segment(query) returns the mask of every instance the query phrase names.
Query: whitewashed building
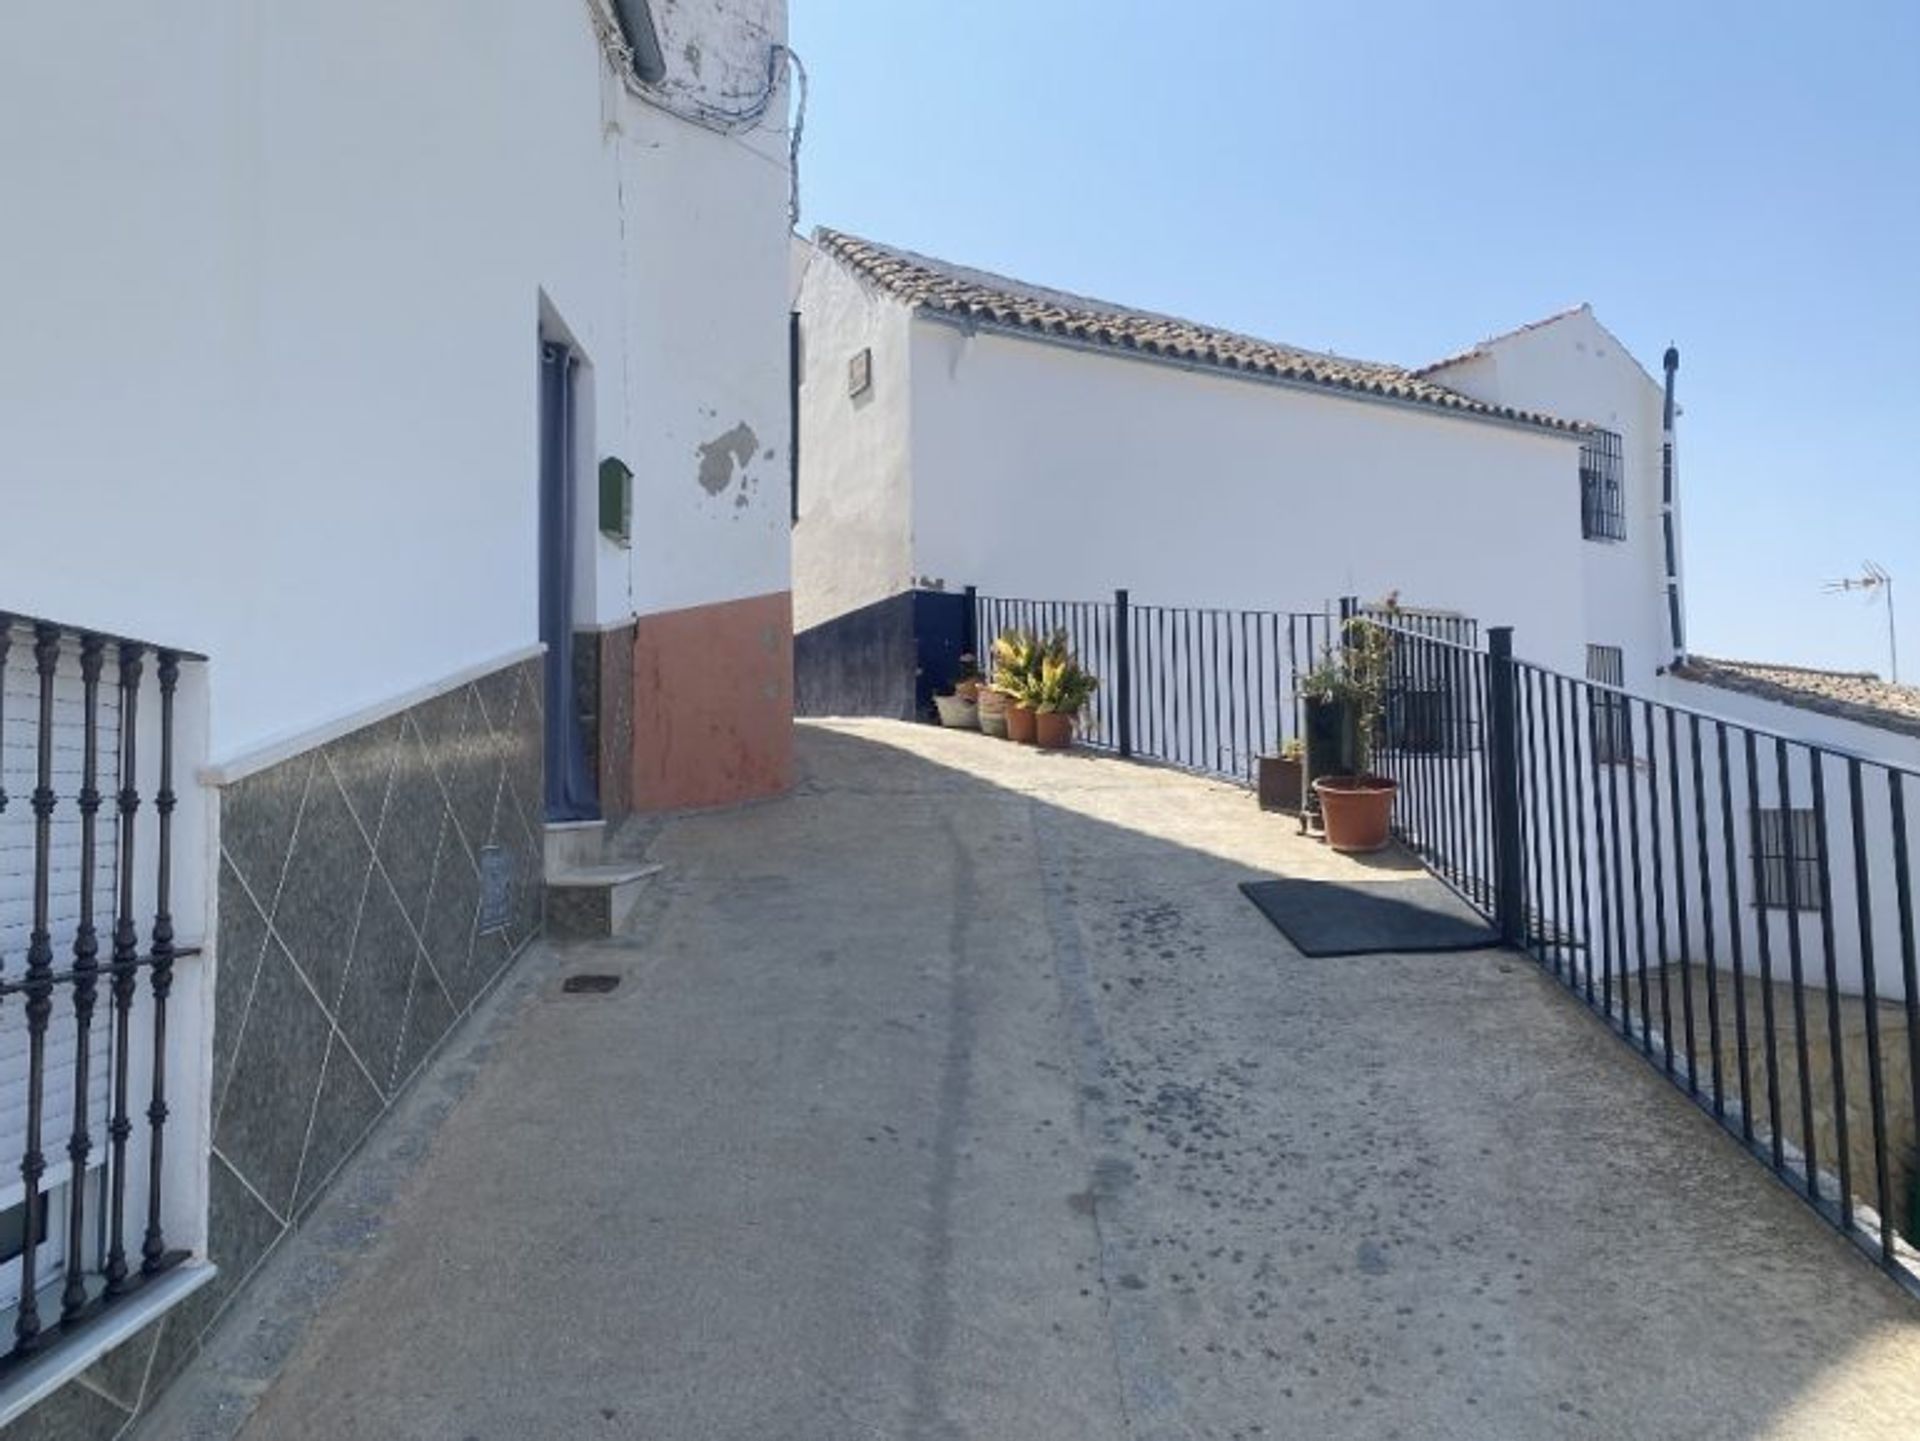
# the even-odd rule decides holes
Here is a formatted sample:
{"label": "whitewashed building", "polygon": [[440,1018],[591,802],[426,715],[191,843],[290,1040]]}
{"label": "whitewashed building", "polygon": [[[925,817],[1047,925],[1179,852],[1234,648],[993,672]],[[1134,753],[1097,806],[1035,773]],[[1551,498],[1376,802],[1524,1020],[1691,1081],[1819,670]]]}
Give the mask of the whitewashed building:
{"label": "whitewashed building", "polygon": [[253,1269],[301,1220],[363,1135],[560,901],[606,920],[608,873],[583,874],[598,826],[637,809],[721,804],[780,791],[791,775],[787,307],[792,89],[783,0],[576,0],[520,6],[220,3],[181,15],[113,0],[103,4],[9,6],[0,18],[0,164],[12,223],[0,228],[10,342],[0,359],[0,1239],[0,1419],[27,1434],[114,1435],[130,1426]]}
{"label": "whitewashed building", "polygon": [[[1344,595],[1385,595],[1514,627],[1520,655],[1584,674],[1590,645],[1628,681],[1647,681],[1672,658],[1661,542],[1661,388],[1583,306],[1420,370],[1320,354],[1008,279],[823,229],[807,249],[797,290],[804,362],[793,555],[802,709],[874,703],[911,713],[912,688],[898,676],[915,659],[898,638],[915,598],[960,589],[1094,601],[1125,585],[1136,600],[1180,605],[1317,609]],[[887,656],[885,677],[848,661],[848,656]]]}
{"label": "whitewashed building", "polygon": [[[1386,731],[1402,838],[1797,1186],[1871,1207],[1920,1238],[1920,1164],[1913,1157],[1920,1047],[1913,855],[1920,850],[1920,692],[1865,677],[1713,660],[1692,653],[1686,628],[1672,349],[1659,383],[1583,305],[1414,368],[1324,355],[1008,279],[827,230],[806,246],[796,290],[804,360],[794,529],[797,695],[802,710],[916,714],[982,616],[1066,616],[1108,665],[1130,656],[1128,701],[1100,700],[1108,745],[1121,713],[1148,755],[1244,779],[1252,750],[1270,747],[1301,657],[1253,611],[1330,611],[1337,597],[1383,599],[1511,629],[1512,753],[1495,757],[1490,651],[1446,644],[1446,627],[1398,642]],[[1069,604],[970,610],[954,593],[972,585],[983,594]],[[1141,671],[1161,673],[1172,695],[1141,694]],[[1282,699],[1236,710],[1250,685]]]}

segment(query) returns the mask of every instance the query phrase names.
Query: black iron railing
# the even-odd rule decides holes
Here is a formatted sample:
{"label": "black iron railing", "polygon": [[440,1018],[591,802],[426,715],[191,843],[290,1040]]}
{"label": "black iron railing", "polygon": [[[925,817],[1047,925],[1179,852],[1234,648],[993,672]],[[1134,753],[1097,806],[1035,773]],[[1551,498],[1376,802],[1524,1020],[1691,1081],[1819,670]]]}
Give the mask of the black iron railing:
{"label": "black iron railing", "polygon": [[[1920,1289],[1911,1238],[1920,1232],[1920,1167],[1914,1126],[1920,1113],[1920,1031],[1908,806],[1920,775],[1884,761],[1751,726],[1512,658],[1510,631],[1492,630],[1487,648],[1390,623],[1395,642],[1382,769],[1400,781],[1396,831],[1419,856],[1740,1141],[1781,1180],[1909,1287]],[[1393,728],[1392,713],[1414,701],[1449,718],[1438,730]]]}
{"label": "black iron railing", "polygon": [[[168,1006],[177,961],[196,952],[176,946],[173,914],[176,700],[186,654],[0,613],[0,1134],[17,1146],[17,1185],[0,1179],[0,1279],[12,1296],[11,1345],[0,1358],[1,1373],[96,1317],[183,1258],[167,1237],[163,1203],[170,1104],[166,1069]],[[143,815],[143,777],[153,785],[150,813]]]}
{"label": "black iron railing", "polygon": [[1087,718],[1086,743],[1131,758],[1151,759],[1248,785],[1256,758],[1301,735],[1296,681],[1317,661],[1338,633],[1338,619],[1328,612],[1292,612],[1142,605],[1120,589],[1111,601],[1075,602],[992,597],[967,589],[974,647],[985,666],[992,637],[1014,627],[1043,635],[1062,628],[1080,661],[1102,681]]}

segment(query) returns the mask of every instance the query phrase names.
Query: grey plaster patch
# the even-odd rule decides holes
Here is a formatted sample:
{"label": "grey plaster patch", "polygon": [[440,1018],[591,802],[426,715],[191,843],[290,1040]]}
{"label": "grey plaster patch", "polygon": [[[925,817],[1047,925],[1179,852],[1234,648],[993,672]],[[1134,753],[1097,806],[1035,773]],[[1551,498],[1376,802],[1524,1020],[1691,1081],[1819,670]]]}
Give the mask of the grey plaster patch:
{"label": "grey plaster patch", "polygon": [[698,446],[698,483],[708,495],[717,497],[731,485],[737,472],[741,472],[751,461],[758,446],[758,438],[750,426],[744,420],[718,436]]}

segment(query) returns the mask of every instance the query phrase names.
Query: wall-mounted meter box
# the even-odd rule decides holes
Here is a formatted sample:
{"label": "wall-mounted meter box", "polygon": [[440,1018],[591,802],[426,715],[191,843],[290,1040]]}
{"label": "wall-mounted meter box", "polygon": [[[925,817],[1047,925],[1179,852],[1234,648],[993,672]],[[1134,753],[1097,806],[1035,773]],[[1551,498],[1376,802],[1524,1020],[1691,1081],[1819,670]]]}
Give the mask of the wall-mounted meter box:
{"label": "wall-mounted meter box", "polygon": [[618,457],[608,456],[599,465],[599,529],[605,537],[624,548],[631,546],[632,472]]}

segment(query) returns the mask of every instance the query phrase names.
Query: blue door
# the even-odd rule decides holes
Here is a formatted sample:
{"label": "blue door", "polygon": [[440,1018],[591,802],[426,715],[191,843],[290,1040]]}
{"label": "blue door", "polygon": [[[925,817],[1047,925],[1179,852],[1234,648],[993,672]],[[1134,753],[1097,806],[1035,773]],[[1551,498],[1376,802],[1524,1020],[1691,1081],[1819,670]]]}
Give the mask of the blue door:
{"label": "blue door", "polygon": [[540,636],[546,647],[544,715],[545,813],[548,823],[596,819],[600,815],[593,774],[587,763],[574,677],[575,538],[577,529],[576,386],[579,368],[578,356],[565,344],[542,342],[540,394]]}

